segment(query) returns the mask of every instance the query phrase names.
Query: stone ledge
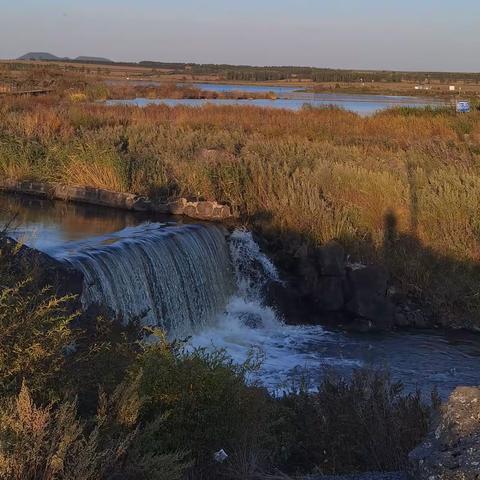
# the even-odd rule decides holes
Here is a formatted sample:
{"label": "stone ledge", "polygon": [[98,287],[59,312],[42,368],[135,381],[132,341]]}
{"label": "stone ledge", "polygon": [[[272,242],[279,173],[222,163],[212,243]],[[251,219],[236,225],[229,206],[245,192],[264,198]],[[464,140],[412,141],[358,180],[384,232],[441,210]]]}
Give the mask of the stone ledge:
{"label": "stone ledge", "polygon": [[50,183],[30,181],[17,181],[8,179],[0,181],[0,191],[25,194],[47,198],[58,199],[68,201],[85,203],[134,211],[153,212],[177,215],[182,215],[201,220],[225,220],[233,217],[232,211],[228,205],[220,204],[215,201],[190,201],[184,198],[169,203],[157,203],[152,201],[147,197],[139,196],[134,194],[117,192],[91,187],[72,186],[55,183]]}

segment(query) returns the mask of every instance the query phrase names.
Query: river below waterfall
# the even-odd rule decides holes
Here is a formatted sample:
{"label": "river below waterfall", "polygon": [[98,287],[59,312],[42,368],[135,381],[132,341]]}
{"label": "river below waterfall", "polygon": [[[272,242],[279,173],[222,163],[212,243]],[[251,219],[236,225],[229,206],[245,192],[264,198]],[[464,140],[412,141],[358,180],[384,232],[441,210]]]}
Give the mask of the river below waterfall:
{"label": "river below waterfall", "polygon": [[264,358],[256,379],[273,391],[279,391],[301,381],[313,386],[329,369],[348,376],[352,369],[363,366],[384,367],[410,391],[418,387],[427,392],[436,387],[444,399],[456,385],[480,385],[480,336],[462,332],[405,331],[379,334],[363,334],[349,333],[316,325],[288,325],[288,319],[280,319],[262,299],[262,285],[268,281],[279,281],[275,268],[261,251],[248,231],[237,230],[229,236],[222,226],[169,217],[133,213],[85,205],[77,205],[25,197],[0,195],[0,227],[16,214],[12,227],[11,236],[58,259],[69,263],[82,271],[86,277],[82,303],[103,302],[111,307],[125,321],[134,316],[146,325],[160,326],[168,330],[170,337],[186,339],[191,347],[222,348],[236,361],[243,362],[252,352],[257,352]]}

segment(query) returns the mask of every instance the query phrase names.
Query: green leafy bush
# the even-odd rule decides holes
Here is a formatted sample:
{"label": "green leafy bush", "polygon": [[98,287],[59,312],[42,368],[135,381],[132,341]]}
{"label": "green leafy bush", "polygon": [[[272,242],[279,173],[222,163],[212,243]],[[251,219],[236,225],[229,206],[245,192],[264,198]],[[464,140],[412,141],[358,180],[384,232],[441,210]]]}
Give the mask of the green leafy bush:
{"label": "green leafy bush", "polygon": [[223,351],[208,352],[202,349],[187,351],[179,344],[171,344],[161,339],[157,344],[148,347],[140,357],[135,370],[139,376],[139,393],[142,403],[142,418],[147,419],[160,415],[165,419],[158,425],[154,445],[158,451],[187,450],[199,471],[214,468],[213,453],[223,448],[235,459],[242,452],[248,456],[265,455],[268,449],[273,456],[274,449],[271,431],[273,400],[264,389],[246,384],[246,377],[258,364],[254,357],[238,367]]}

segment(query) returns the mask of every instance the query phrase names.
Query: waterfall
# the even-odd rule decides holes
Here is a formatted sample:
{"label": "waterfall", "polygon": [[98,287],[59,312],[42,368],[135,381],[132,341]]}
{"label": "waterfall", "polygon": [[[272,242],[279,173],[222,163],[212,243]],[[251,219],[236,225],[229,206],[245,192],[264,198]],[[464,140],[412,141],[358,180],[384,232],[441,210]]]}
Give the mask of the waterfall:
{"label": "waterfall", "polygon": [[267,326],[279,326],[279,321],[276,314],[270,306],[266,305],[264,297],[264,288],[268,282],[279,282],[278,273],[274,265],[266,255],[260,251],[259,245],[255,241],[251,232],[243,229],[236,229],[232,234],[229,240],[229,249],[235,277],[235,291],[227,306],[224,317],[237,322],[239,321],[247,327],[260,328]]}
{"label": "waterfall", "polygon": [[255,241],[251,232],[245,229],[236,229],[232,234],[230,238],[229,245],[230,253],[234,269],[237,291],[236,293],[249,300],[254,300],[262,302],[262,290],[268,281],[279,281],[279,276],[276,268],[269,258],[261,252],[259,246]]}
{"label": "waterfall", "polygon": [[157,224],[147,224],[142,226],[129,228],[104,240],[100,245],[88,246],[74,253],[65,256],[65,260],[84,273],[84,290],[81,302],[86,306],[93,304],[107,305],[125,321],[137,318],[142,325],[161,327],[172,335],[187,334],[210,323],[225,307],[233,291],[234,279],[224,228],[213,225],[196,224],[183,226],[168,226]]}

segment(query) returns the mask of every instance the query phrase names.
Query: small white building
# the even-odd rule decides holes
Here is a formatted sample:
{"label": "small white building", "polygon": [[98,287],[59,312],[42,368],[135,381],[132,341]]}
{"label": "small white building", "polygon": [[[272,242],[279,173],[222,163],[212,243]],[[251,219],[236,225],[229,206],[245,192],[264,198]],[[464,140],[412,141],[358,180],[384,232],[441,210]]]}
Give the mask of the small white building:
{"label": "small white building", "polygon": [[455,91],[456,89],[455,85],[450,85],[449,87],[449,91]]}

